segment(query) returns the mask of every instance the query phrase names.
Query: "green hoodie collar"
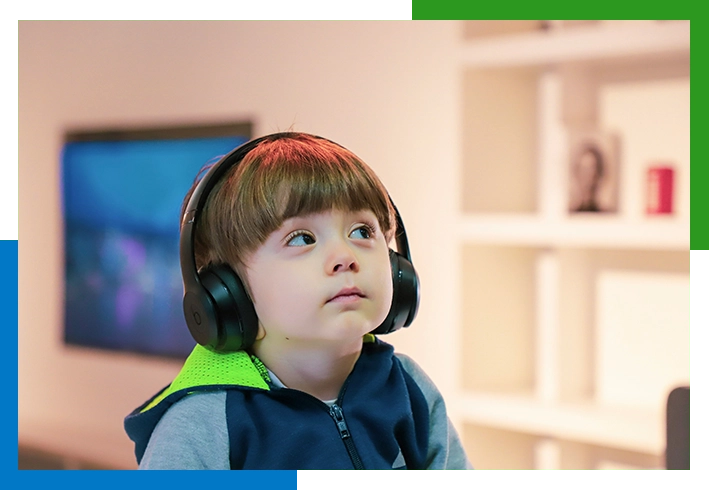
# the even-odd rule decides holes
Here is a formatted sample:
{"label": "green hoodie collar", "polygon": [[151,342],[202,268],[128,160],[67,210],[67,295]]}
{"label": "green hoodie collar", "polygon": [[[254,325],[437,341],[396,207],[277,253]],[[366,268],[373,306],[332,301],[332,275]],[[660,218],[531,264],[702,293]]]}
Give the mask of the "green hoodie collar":
{"label": "green hoodie collar", "polygon": [[172,393],[185,389],[201,386],[220,385],[234,385],[269,390],[270,377],[264,364],[255,356],[251,355],[244,351],[239,351],[231,353],[216,353],[200,345],[196,345],[173,382],[140,411],[144,412],[155,406]]}

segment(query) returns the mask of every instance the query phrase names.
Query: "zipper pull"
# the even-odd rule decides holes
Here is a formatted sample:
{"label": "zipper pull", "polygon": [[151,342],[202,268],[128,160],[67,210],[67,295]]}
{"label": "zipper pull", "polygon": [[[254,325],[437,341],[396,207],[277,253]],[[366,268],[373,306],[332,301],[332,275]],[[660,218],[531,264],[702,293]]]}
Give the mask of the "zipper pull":
{"label": "zipper pull", "polygon": [[337,404],[333,404],[330,408],[330,415],[334,420],[339,430],[341,439],[345,439],[351,437],[350,433],[346,424],[342,410]]}
{"label": "zipper pull", "polygon": [[361,469],[365,469],[362,461],[358,453],[344,418],[343,410],[337,404],[333,404],[328,411],[335,422],[341,438],[353,464],[354,469],[358,470]]}

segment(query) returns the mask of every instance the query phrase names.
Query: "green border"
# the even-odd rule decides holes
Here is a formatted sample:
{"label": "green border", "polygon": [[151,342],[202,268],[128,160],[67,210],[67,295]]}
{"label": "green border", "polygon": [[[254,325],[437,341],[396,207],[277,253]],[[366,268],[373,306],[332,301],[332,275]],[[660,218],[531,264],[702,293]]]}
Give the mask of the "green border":
{"label": "green border", "polygon": [[[708,389],[709,385],[708,376],[708,255],[710,249],[710,244],[704,211],[708,208],[708,200],[707,183],[710,176],[707,166],[702,164],[707,158],[707,146],[704,142],[702,114],[707,110],[707,94],[702,90],[695,90],[691,88],[690,117],[691,164],[690,169],[690,213],[691,319],[691,391],[690,395],[691,417],[690,443],[691,447],[691,468],[696,477],[696,488],[708,488]],[[707,82],[707,70],[703,55],[708,38],[705,28],[706,22],[689,15],[691,22],[690,36],[691,40],[691,87],[704,87]],[[693,166],[693,161],[702,163]],[[697,55],[699,46],[701,55]]]}
{"label": "green border", "polygon": [[[692,167],[691,194],[691,208],[696,211],[691,214],[691,247],[695,252],[693,279],[694,302],[691,306],[693,322],[692,328],[695,351],[693,358],[695,381],[691,398],[693,410],[693,470],[684,472],[473,472],[378,473],[300,472],[298,476],[299,488],[316,489],[379,487],[398,485],[417,487],[467,488],[473,485],[485,485],[504,486],[538,484],[553,488],[581,487],[596,488],[600,486],[619,488],[641,484],[645,487],[676,488],[708,488],[708,263],[708,250],[707,227],[697,218],[697,211],[706,208],[706,190],[700,186],[707,181],[705,166]],[[5,215],[0,221],[3,233],[0,239],[17,239],[17,158],[15,164],[8,163],[1,166],[0,185],[6,186],[0,192]],[[421,6],[390,9],[394,18],[431,19],[481,18],[510,18],[510,11],[497,16],[488,12],[462,13],[461,8],[435,5],[424,11]],[[531,8],[527,4],[516,10],[516,18],[589,18],[596,17],[619,18],[692,18],[689,11],[668,13],[668,7],[659,8],[644,6],[644,15],[551,15],[536,5],[537,15],[531,13]],[[690,135],[700,120],[694,115],[704,113],[706,95],[702,90],[693,91],[691,119],[695,119]],[[704,46],[704,22],[693,20],[691,34],[693,46]],[[121,7],[125,11],[144,11],[140,18],[158,18],[145,11],[164,9],[129,2]],[[704,66],[692,64],[694,85],[700,87],[705,86]],[[304,16],[303,9],[297,14],[268,18],[342,19],[346,16]],[[37,18],[48,18],[45,12],[54,10],[75,11],[88,11],[63,5],[46,8]],[[16,17],[13,17],[14,25],[2,31],[7,38],[14,35],[16,56]],[[692,147],[692,155],[703,161],[705,149],[696,145]],[[1,44],[5,57],[10,58],[11,40]],[[160,18],[197,18],[190,15],[194,8],[182,10],[184,15]],[[355,19],[383,19],[383,16],[349,17]],[[335,10],[332,8],[315,8],[322,12]],[[15,107],[17,111],[17,91],[15,91]],[[81,16],[67,16],[62,18],[78,18]],[[248,18],[267,18],[254,15]],[[699,60],[696,49],[692,53]],[[281,13],[286,13],[290,8],[284,8]],[[214,15],[199,18],[216,18]],[[14,145],[17,150],[17,134]],[[410,17],[401,17],[404,12]]]}

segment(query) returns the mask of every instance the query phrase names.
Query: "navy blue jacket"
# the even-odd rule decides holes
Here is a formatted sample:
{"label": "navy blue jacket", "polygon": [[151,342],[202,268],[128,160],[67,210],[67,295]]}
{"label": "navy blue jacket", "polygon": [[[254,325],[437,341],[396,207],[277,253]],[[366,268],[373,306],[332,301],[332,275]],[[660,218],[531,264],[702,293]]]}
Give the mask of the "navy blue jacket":
{"label": "navy blue jacket", "polygon": [[[189,399],[202,396],[202,392],[227,393],[220,398],[220,408],[208,412],[214,414],[225,413],[229,469],[423,469],[432,467],[433,454],[430,441],[434,421],[430,420],[433,407],[420,386],[389,344],[375,340],[363,344],[362,353],[344,384],[336,401],[331,407],[310,395],[296,390],[274,387],[259,360],[249,357],[252,368],[259,372],[265,383],[220,382],[181,387],[169,387],[131,413],[125,420],[125,430],[135,443],[136,457],[142,467],[170,467],[188,464],[192,467],[215,467],[201,454],[210,454],[211,447],[220,445],[209,440],[220,431],[210,427],[212,417],[199,413],[188,412],[180,422],[164,422],[170,429],[162,429],[155,434],[174,434],[185,443],[169,444],[171,455],[154,449],[150,466],[141,461],[152,439],[154,430],[166,413]],[[444,411],[447,446],[452,446],[460,467],[470,467]],[[193,423],[203,427],[195,427],[194,435],[185,435]],[[237,371],[246,369],[243,355]],[[204,450],[195,450],[194,446],[204,446]],[[162,447],[159,441],[152,441],[158,447]],[[436,463],[445,468],[447,463]]]}

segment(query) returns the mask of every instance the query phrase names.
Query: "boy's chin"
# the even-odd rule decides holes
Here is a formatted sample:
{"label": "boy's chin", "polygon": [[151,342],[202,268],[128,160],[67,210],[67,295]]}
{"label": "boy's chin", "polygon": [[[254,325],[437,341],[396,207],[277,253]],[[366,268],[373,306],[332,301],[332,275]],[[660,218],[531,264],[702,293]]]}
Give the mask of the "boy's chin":
{"label": "boy's chin", "polygon": [[295,347],[297,343],[332,345],[361,341],[364,336],[374,330],[383,322],[386,315],[378,315],[374,317],[370,315],[364,315],[360,312],[347,312],[334,319],[330,318],[323,323],[323,318],[315,321],[321,325],[314,328],[314,323],[306,327],[298,327],[293,325],[288,329],[291,333],[290,335],[284,330],[277,334],[268,335],[270,330],[266,327],[266,334],[263,340],[267,343],[278,342],[274,337],[283,337],[284,343]]}
{"label": "boy's chin", "polygon": [[371,322],[343,322],[333,326],[322,339],[327,342],[344,343],[360,341],[367,334],[376,328],[379,324],[375,325]]}

